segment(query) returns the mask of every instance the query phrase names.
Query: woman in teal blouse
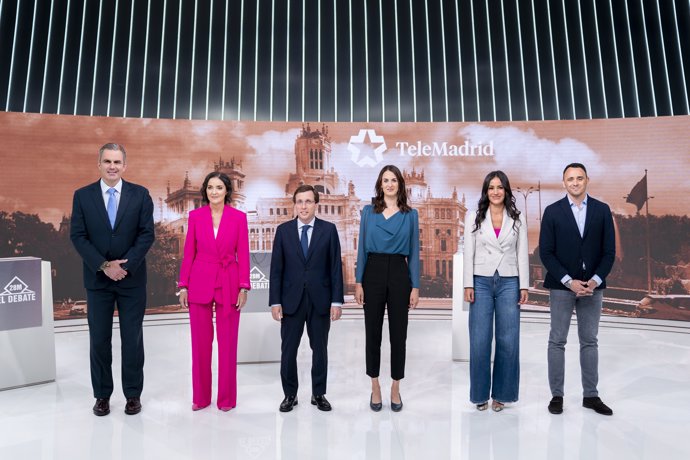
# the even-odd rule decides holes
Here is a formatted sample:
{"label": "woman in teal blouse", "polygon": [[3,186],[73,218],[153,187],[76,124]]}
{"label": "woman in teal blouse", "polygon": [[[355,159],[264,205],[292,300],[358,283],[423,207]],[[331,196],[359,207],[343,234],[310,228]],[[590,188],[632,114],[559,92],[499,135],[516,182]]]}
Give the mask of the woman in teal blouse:
{"label": "woman in teal blouse", "polygon": [[364,207],[361,217],[356,275],[356,287],[355,298],[358,304],[364,305],[366,340],[366,373],[372,380],[371,409],[378,412],[382,407],[381,390],[378,377],[380,368],[382,331],[385,310],[388,309],[389,332],[391,345],[391,409],[396,412],[402,410],[403,405],[398,384],[404,376],[408,314],[408,310],[416,307],[419,300],[419,231],[418,212],[409,206],[403,175],[396,166],[388,165],[382,168],[376,181],[374,203]]}

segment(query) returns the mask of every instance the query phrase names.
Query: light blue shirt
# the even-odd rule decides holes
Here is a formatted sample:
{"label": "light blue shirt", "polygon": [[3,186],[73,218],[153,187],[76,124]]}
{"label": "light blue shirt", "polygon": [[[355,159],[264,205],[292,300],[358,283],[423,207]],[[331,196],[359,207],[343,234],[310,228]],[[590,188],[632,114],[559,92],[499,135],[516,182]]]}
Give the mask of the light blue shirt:
{"label": "light blue shirt", "polygon": [[414,209],[405,213],[399,211],[386,219],[382,213],[375,213],[372,205],[368,205],[363,208],[360,226],[359,241],[356,274],[356,282],[361,284],[365,269],[368,255],[372,253],[389,254],[399,254],[407,257],[408,269],[412,288],[420,288],[420,264],[419,225],[418,212]]}
{"label": "light blue shirt", "polygon": [[[104,206],[107,208],[110,195],[108,191],[111,187],[108,185],[101,178],[100,185],[104,202]],[[113,187],[117,192],[114,194],[116,202],[116,207],[119,208],[119,204],[120,200],[123,181],[120,179],[117,184]]]}

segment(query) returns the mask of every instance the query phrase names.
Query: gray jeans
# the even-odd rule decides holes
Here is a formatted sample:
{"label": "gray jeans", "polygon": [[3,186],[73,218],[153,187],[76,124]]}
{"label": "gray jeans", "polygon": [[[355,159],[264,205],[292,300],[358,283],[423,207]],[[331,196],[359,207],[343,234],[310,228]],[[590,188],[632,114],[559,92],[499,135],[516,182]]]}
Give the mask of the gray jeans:
{"label": "gray jeans", "polygon": [[571,291],[552,289],[550,293],[550,308],[551,326],[548,345],[548,376],[552,396],[564,396],[564,386],[565,347],[574,308],[577,316],[578,335],[580,344],[580,362],[583,393],[583,397],[594,397],[598,396],[597,386],[598,382],[598,343],[597,336],[602,307],[603,290],[596,290],[592,296],[578,297]]}

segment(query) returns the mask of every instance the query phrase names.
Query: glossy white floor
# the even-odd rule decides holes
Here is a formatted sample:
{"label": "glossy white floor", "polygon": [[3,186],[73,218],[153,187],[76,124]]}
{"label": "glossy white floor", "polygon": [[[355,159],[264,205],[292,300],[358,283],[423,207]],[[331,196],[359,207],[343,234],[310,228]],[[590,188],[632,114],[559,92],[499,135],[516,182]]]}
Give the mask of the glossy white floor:
{"label": "glossy white floor", "polygon": [[546,376],[546,344],[549,325],[540,320],[522,319],[522,353],[521,401],[500,413],[477,412],[468,401],[468,364],[451,360],[451,323],[444,313],[428,313],[414,317],[409,327],[407,377],[402,384],[403,412],[391,413],[386,397],[383,411],[374,414],[368,407],[369,383],[364,373],[364,345],[363,322],[358,314],[349,314],[331,329],[328,397],[335,409],[325,414],[309,404],[309,352],[305,346],[300,350],[300,403],[291,413],[281,414],[277,409],[282,397],[278,364],[239,365],[239,396],[237,409],[225,414],[211,407],[199,412],[191,412],[189,337],[187,324],[146,325],[146,380],[142,414],[125,416],[119,383],[111,401],[112,414],[101,418],[93,417],[88,368],[88,335],[83,331],[57,333],[57,382],[0,392],[0,459],[221,459],[481,459],[485,458],[526,459],[690,459],[687,435],[690,424],[690,331],[668,332],[603,327],[600,333],[600,395],[615,411],[614,417],[604,417],[581,407],[576,337],[571,329],[571,345],[567,352],[566,410],[562,416],[550,415],[545,408],[550,397]]}

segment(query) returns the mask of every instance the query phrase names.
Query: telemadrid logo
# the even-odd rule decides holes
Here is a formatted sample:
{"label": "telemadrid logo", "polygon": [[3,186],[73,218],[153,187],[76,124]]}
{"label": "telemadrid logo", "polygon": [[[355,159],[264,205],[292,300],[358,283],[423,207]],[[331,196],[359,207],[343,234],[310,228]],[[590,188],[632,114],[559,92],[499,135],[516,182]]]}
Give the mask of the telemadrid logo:
{"label": "telemadrid logo", "polygon": [[[347,149],[351,152],[351,160],[360,167],[374,167],[383,161],[383,154],[387,148],[384,137],[376,134],[374,129],[360,129],[358,134],[351,136]],[[373,149],[373,156],[362,154],[363,147],[369,149]],[[368,136],[370,142],[365,142]]]}
{"label": "telemadrid logo", "polygon": [[[486,144],[472,144],[467,140],[462,144],[455,144],[447,142],[434,142],[426,143],[421,141],[413,142],[397,141],[395,146],[400,156],[423,157],[458,157],[491,156],[495,155],[493,140]],[[360,167],[374,167],[383,161],[383,153],[388,149],[384,137],[376,134],[374,129],[360,129],[358,134],[351,136],[348,149],[351,153],[351,160]],[[366,150],[373,151],[373,154],[367,154]]]}

